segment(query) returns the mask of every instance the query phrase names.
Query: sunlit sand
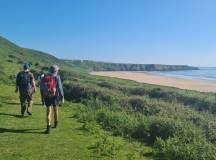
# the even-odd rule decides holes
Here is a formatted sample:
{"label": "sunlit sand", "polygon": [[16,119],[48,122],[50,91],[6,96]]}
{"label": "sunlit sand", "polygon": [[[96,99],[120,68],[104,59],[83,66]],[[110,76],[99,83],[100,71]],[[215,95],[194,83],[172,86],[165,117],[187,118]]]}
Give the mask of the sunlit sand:
{"label": "sunlit sand", "polygon": [[139,72],[119,71],[101,71],[99,72],[91,72],[92,75],[105,76],[110,77],[114,77],[122,79],[134,80],[134,81],[143,83],[154,84],[164,86],[174,87],[176,88],[192,90],[204,92],[216,92],[216,81],[215,83],[211,81],[197,80],[187,79],[181,78],[177,78],[166,76],[158,75],[147,72]]}

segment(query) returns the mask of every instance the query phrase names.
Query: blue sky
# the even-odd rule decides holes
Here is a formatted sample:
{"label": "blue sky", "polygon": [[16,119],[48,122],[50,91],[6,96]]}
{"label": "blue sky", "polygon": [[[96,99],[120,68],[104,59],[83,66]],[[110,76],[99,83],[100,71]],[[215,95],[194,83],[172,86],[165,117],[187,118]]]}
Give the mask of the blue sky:
{"label": "blue sky", "polygon": [[73,59],[83,59],[112,62],[133,63],[183,64],[201,66],[216,66],[216,0],[0,0],[0,35],[7,38],[23,47],[36,49],[50,53],[60,58]]}

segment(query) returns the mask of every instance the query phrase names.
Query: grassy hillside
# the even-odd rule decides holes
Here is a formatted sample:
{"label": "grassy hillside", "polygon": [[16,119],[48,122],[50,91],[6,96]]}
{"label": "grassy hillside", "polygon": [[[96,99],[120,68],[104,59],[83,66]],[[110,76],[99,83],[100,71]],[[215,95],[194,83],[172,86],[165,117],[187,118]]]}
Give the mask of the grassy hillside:
{"label": "grassy hillside", "polygon": [[[41,132],[43,128],[41,124],[33,122],[35,119],[42,119],[43,113],[41,106],[35,107],[35,111],[39,113],[35,118],[33,114],[31,123],[27,123],[23,126],[13,115],[18,112],[18,105],[12,105],[9,101],[15,101],[15,97],[11,94],[14,87],[14,75],[22,66],[20,61],[30,61],[35,75],[42,70],[46,71],[48,66],[55,63],[61,66],[60,74],[64,80],[64,85],[65,97],[68,103],[62,109],[62,121],[66,123],[62,126],[65,131],[55,131],[51,137],[60,137],[59,142],[49,147],[53,148],[60,143],[67,148],[74,147],[73,144],[69,144],[64,137],[71,138],[76,137],[75,143],[82,148],[76,152],[80,153],[80,159],[86,156],[88,157],[92,153],[103,158],[112,157],[119,159],[134,159],[147,158],[173,160],[216,160],[216,120],[215,116],[216,110],[216,97],[214,93],[203,93],[153,85],[137,83],[133,81],[102,77],[89,75],[85,70],[86,65],[82,66],[70,64],[43,53],[22,48],[2,38],[0,44],[0,67],[2,67],[0,81],[1,79],[1,90],[3,90],[0,100],[0,113],[6,116],[1,116],[0,122],[3,126],[2,131],[7,139],[11,138],[10,130],[14,130],[15,140],[20,139],[20,132],[33,132],[24,129],[34,129],[31,124]],[[86,142],[81,141],[85,138],[78,135],[81,131],[77,132],[72,127],[73,133],[69,130],[70,123],[81,126],[83,132],[88,134]],[[0,142],[1,144],[7,146],[2,155],[6,158],[10,159],[12,143],[8,145],[6,140]],[[43,135],[39,134],[37,138],[43,141],[32,141],[34,147],[38,146],[38,142],[44,144],[43,140]],[[93,148],[88,146],[90,141],[94,141]],[[65,151],[64,154],[68,154],[71,156],[74,152]],[[125,149],[119,143],[125,143]],[[30,133],[29,140],[34,134]],[[4,117],[10,118],[6,122]],[[116,136],[124,138],[119,140]],[[32,152],[30,148],[26,153]],[[18,154],[16,149],[14,155]],[[27,146],[31,144],[25,142]],[[135,150],[130,150],[131,146]],[[65,118],[70,116],[74,118]],[[41,154],[46,156],[44,152]]]}
{"label": "grassy hillside", "polygon": [[85,72],[81,69],[76,67],[71,67],[71,65],[67,64],[63,61],[49,54],[43,52],[30,49],[23,48],[13,43],[2,37],[0,37],[0,58],[1,76],[2,78],[6,77],[2,75],[6,75],[7,76],[7,80],[8,76],[12,76],[22,69],[22,65],[26,62],[31,64],[31,68],[33,73],[38,73],[42,70],[46,71],[51,64],[57,64],[61,69],[66,70],[70,70],[71,72],[75,72],[79,71],[80,72]]}
{"label": "grassy hillside", "polygon": [[199,68],[183,65],[169,65],[151,64],[132,64],[116,63],[98,62],[94,61],[84,60],[65,60],[66,63],[77,67],[82,68],[89,71],[167,71],[186,70],[196,70]]}
{"label": "grassy hillside", "polygon": [[[152,158],[148,156],[152,152],[151,147],[147,147],[140,143],[127,140],[120,137],[114,137],[111,133],[104,130],[98,126],[97,129],[86,128],[86,125],[75,116],[79,114],[79,108],[83,107],[84,104],[68,102],[60,108],[60,126],[57,130],[53,129],[50,135],[43,134],[46,126],[45,121],[45,108],[40,105],[39,92],[35,96],[33,111],[33,116],[22,118],[19,117],[20,112],[19,97],[14,93],[15,85],[15,76],[18,71],[22,70],[22,64],[25,62],[30,62],[35,75],[42,70],[46,72],[48,65],[57,64],[62,68],[62,76],[69,76],[73,78],[80,77],[84,75],[83,71],[76,68],[71,69],[71,66],[66,64],[62,61],[50,55],[36,51],[22,48],[1,37],[0,40],[0,68],[1,66],[0,87],[1,90],[0,95],[0,145],[1,146],[0,159],[4,160],[39,159],[45,160],[50,159],[69,159],[73,160],[100,159],[136,159],[151,160]],[[143,156],[143,154],[147,154],[147,156]]]}
{"label": "grassy hillside", "polygon": [[[14,92],[14,87],[4,85],[0,84],[1,91],[0,95],[0,160],[32,160],[36,159],[47,160],[75,160],[102,159],[106,160],[111,159],[117,159],[124,160],[131,156],[137,157],[135,159],[151,160],[151,158],[140,156],[140,153],[146,153],[151,152],[151,149],[136,142],[132,143],[120,137],[114,137],[107,133],[106,133],[110,143],[102,143],[112,145],[112,143],[118,144],[121,146],[113,145],[116,149],[110,150],[108,147],[103,150],[96,146],[101,141],[94,137],[97,136],[83,129],[83,123],[78,122],[74,117],[77,114],[75,109],[81,105],[79,104],[71,103],[67,103],[60,108],[60,127],[57,129],[52,129],[50,135],[44,134],[46,124],[45,123],[45,107],[40,106],[39,95],[37,94],[35,98],[35,103],[33,107],[33,116],[27,116],[24,118],[19,118],[20,109],[18,97]],[[111,152],[109,155],[102,155],[100,152],[107,150]],[[98,130],[103,133],[102,129]]]}

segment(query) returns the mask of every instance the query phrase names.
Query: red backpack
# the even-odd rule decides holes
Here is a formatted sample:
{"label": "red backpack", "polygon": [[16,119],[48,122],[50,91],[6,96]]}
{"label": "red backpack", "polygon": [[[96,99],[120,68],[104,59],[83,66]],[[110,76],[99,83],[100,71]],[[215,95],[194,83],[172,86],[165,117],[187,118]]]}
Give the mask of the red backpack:
{"label": "red backpack", "polygon": [[42,79],[43,87],[43,97],[46,98],[52,98],[56,96],[58,96],[57,84],[57,80],[56,77],[55,77],[51,75],[47,75]]}

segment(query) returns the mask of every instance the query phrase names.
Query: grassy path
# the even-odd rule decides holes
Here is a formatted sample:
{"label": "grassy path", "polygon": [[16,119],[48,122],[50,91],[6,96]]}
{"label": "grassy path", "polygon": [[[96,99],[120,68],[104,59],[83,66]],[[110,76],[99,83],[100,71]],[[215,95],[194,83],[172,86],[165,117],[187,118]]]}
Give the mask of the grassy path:
{"label": "grassy path", "polygon": [[[0,87],[3,92],[0,93],[0,160],[68,160],[79,160],[98,159],[96,156],[95,158],[91,149],[89,149],[91,145],[95,142],[95,138],[87,133],[80,129],[82,125],[81,123],[77,122],[77,120],[72,118],[74,113],[73,107],[76,107],[76,104],[70,104],[70,107],[65,106],[60,108],[60,119],[59,128],[51,130],[51,134],[47,135],[43,133],[45,129],[45,108],[38,104],[40,99],[36,98],[32,116],[26,116],[23,118],[19,118],[20,108],[18,101],[18,95],[15,95],[13,91],[13,87],[5,86],[0,84]],[[124,148],[122,153],[120,153],[117,159],[127,159],[126,155],[132,151],[136,150],[138,148],[138,144],[134,143],[130,143],[126,141],[121,138],[116,138],[124,144]],[[102,157],[101,159],[114,159],[107,157]],[[143,158],[144,159],[151,159],[149,158]]]}

